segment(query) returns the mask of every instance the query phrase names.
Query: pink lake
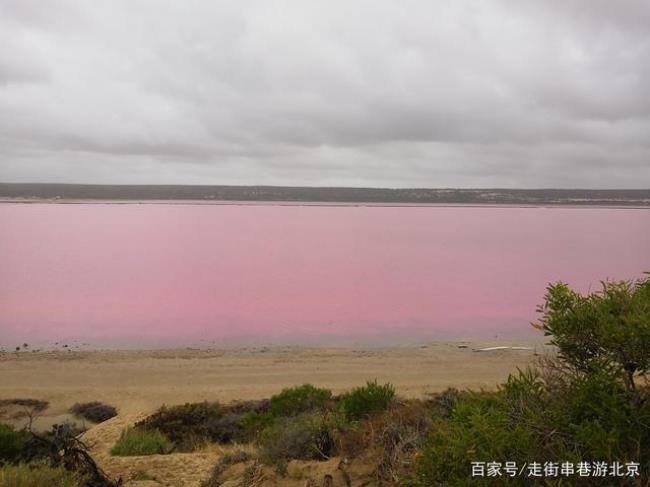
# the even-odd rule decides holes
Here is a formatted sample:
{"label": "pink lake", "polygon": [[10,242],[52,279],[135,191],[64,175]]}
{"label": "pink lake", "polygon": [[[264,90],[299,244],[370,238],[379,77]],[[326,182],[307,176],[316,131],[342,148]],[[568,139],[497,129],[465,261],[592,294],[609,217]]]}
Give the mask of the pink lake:
{"label": "pink lake", "polygon": [[228,343],[252,341],[290,343],[350,339],[404,342],[438,338],[536,334],[530,325],[548,283],[562,279],[582,291],[597,289],[601,279],[634,279],[650,269],[650,210],[583,208],[275,206],[264,205],[80,204],[1,204],[0,209],[0,345],[74,339],[100,345]]}

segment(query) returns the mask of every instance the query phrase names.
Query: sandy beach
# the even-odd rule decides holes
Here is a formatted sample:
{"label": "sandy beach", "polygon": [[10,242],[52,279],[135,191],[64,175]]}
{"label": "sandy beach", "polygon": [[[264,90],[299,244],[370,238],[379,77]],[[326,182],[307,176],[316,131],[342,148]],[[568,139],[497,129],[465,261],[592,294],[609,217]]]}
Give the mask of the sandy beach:
{"label": "sandy beach", "polygon": [[[404,397],[420,397],[452,387],[463,389],[493,389],[512,372],[533,362],[538,355],[549,352],[542,341],[501,339],[440,342],[408,347],[376,348],[356,348],[254,347],[226,350],[205,349],[15,352],[0,353],[0,398],[35,398],[49,401],[51,407],[34,423],[37,428],[45,428],[54,423],[72,419],[67,410],[74,402],[101,401],[118,407],[118,416],[87,431],[83,436],[93,456],[107,473],[128,479],[137,471],[155,472],[158,481],[149,485],[180,486],[198,486],[206,477],[223,452],[217,448],[190,454],[178,453],[145,457],[115,457],[107,453],[124,429],[162,406],[203,400],[224,402],[269,397],[285,387],[305,383],[331,388],[336,394],[373,379],[394,384],[398,394]],[[512,346],[525,348],[476,351],[481,348]],[[146,483],[126,483],[141,486]]]}
{"label": "sandy beach", "polygon": [[[115,405],[122,414],[146,413],[161,406],[203,400],[227,402],[235,400],[269,397],[284,387],[308,382],[340,392],[374,379],[394,383],[399,394],[405,397],[419,397],[448,388],[493,388],[511,372],[530,363],[544,348],[541,340],[496,340],[440,342],[411,347],[359,349],[341,348],[263,347],[226,350],[203,349],[100,351],[7,352],[0,354],[0,398],[27,397],[50,401],[48,416],[63,415],[73,403],[97,400]],[[477,353],[474,349],[492,346],[527,346],[533,350],[500,350]]]}

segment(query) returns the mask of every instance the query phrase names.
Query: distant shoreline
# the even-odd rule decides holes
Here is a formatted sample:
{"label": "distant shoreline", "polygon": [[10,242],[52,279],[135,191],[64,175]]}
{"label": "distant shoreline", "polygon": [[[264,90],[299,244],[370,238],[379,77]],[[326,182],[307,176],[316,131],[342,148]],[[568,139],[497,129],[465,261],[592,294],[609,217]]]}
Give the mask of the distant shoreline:
{"label": "distant shoreline", "polygon": [[233,201],[219,200],[215,201],[195,200],[97,200],[89,199],[85,200],[75,199],[28,199],[17,198],[13,199],[0,199],[0,204],[11,204],[34,205],[40,204],[55,205],[162,205],[185,206],[247,206],[251,207],[268,206],[289,207],[370,208],[507,208],[514,209],[535,208],[540,209],[544,208],[555,209],[559,208],[572,209],[609,209],[646,210],[650,209],[650,203],[645,205],[617,204],[597,204],[587,203],[581,204],[559,203],[530,204],[486,203],[482,204],[476,203],[396,203],[362,202],[272,201]]}
{"label": "distant shoreline", "polygon": [[100,185],[0,183],[0,202],[9,203],[109,204],[186,204],[195,205],[214,204],[308,206],[403,206],[516,207],[591,207],[614,208],[625,207],[650,208],[650,189],[519,189],[385,188],[288,187],[272,186],[194,186],[172,185]]}

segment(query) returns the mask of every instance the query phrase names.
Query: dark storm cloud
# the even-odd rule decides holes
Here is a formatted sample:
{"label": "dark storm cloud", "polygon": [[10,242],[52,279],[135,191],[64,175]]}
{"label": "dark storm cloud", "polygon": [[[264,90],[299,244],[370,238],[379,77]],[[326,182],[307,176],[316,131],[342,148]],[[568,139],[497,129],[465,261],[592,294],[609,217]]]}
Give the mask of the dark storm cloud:
{"label": "dark storm cloud", "polygon": [[350,185],[379,186],[491,186],[650,187],[650,3],[645,1],[573,0],[562,2],[512,1],[387,2],[375,1],[319,2],[289,1],[186,2],[127,0],[109,2],[0,0],[0,181]]}

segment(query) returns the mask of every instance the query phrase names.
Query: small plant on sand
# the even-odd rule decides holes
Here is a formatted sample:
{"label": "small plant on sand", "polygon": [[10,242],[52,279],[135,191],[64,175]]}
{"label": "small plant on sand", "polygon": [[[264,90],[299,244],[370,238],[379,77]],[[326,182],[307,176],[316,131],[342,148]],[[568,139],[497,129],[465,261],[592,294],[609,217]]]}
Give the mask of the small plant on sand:
{"label": "small plant on sand", "polygon": [[131,480],[134,481],[155,481],[156,477],[143,470],[138,470],[131,476]]}
{"label": "small plant on sand", "polygon": [[271,412],[275,417],[286,416],[293,416],[305,412],[324,408],[332,396],[331,390],[322,388],[318,388],[310,384],[303,385],[289,388],[285,388],[282,392],[272,397],[270,408]]}
{"label": "small plant on sand", "polygon": [[78,474],[67,471],[62,467],[58,467],[54,468],[44,464],[20,464],[16,465],[6,465],[0,469],[0,486],[5,487],[79,487],[85,484],[82,477]]}
{"label": "small plant on sand", "polygon": [[100,423],[117,416],[117,411],[115,407],[95,401],[92,402],[84,403],[75,403],[70,409],[70,413],[83,418],[94,423]]}
{"label": "small plant on sand", "polygon": [[393,401],[395,394],[394,387],[389,383],[383,385],[379,385],[376,380],[372,382],[368,381],[366,385],[361,387],[356,388],[341,397],[342,407],[345,415],[348,420],[360,420],[366,418],[372,414],[387,410]]}
{"label": "small plant on sand", "polygon": [[117,456],[138,456],[170,453],[174,448],[173,443],[161,432],[154,429],[134,428],[124,431],[119,439],[110,451],[111,454]]}
{"label": "small plant on sand", "polygon": [[258,486],[263,478],[262,471],[262,465],[258,462],[256,462],[246,467],[242,475],[241,483],[239,485],[242,487],[254,487]]}
{"label": "small plant on sand", "polygon": [[251,454],[245,450],[239,449],[239,448],[232,451],[225,453],[220,457],[218,462],[213,469],[209,479],[205,480],[201,483],[201,487],[217,487],[221,485],[220,477],[226,469],[232,465],[248,461],[252,459]]}

